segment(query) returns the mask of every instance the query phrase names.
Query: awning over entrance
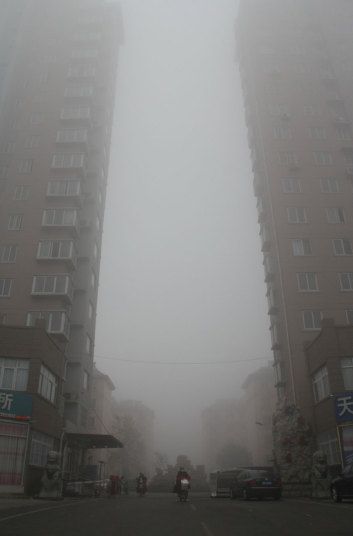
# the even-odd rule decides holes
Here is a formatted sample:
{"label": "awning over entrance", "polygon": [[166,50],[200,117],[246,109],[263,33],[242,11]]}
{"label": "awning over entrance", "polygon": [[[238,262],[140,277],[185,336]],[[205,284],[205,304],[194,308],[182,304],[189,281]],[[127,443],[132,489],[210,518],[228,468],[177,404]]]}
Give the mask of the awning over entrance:
{"label": "awning over entrance", "polygon": [[99,434],[75,433],[67,433],[66,436],[67,442],[70,447],[74,447],[84,449],[91,449],[114,448],[123,448],[123,445],[118,439],[111,435]]}

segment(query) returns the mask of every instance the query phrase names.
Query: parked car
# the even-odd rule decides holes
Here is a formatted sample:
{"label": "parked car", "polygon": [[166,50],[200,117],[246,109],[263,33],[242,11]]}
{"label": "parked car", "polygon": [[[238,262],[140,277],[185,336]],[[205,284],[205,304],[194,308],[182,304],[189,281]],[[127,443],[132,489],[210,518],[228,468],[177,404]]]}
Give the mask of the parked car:
{"label": "parked car", "polygon": [[238,498],[242,498],[246,500],[253,498],[261,499],[265,497],[271,497],[278,501],[281,497],[282,493],[282,486],[280,478],[275,473],[273,470],[267,470],[247,469],[241,471],[233,481],[230,487],[230,495],[232,499]]}
{"label": "parked car", "polygon": [[353,462],[344,468],[341,474],[332,480],[330,487],[331,495],[332,499],[336,502],[341,502],[343,498],[353,498]]}

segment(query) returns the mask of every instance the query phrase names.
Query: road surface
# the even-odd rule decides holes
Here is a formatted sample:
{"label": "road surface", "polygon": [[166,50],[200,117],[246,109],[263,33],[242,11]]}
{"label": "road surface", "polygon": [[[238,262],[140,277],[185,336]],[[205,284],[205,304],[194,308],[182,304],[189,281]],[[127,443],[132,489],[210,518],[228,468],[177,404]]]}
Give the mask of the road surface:
{"label": "road surface", "polygon": [[61,502],[31,502],[29,506],[15,506],[0,509],[0,536],[175,536],[339,536],[353,536],[353,503],[334,504],[327,501],[323,503],[308,500],[252,501],[221,499],[211,499],[204,495],[190,495],[190,500],[186,504],[176,502],[174,494],[150,494],[143,498],[139,498],[133,495],[114,499],[101,498],[95,499],[66,499]]}

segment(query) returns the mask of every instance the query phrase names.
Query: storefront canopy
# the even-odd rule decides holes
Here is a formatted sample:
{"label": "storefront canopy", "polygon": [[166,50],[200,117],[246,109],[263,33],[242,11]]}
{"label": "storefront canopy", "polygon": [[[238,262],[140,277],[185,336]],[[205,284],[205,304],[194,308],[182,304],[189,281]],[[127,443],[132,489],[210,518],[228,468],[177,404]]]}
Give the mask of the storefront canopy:
{"label": "storefront canopy", "polygon": [[66,439],[69,446],[78,448],[87,449],[117,448],[123,448],[123,445],[118,439],[111,435],[99,434],[73,433],[66,433]]}

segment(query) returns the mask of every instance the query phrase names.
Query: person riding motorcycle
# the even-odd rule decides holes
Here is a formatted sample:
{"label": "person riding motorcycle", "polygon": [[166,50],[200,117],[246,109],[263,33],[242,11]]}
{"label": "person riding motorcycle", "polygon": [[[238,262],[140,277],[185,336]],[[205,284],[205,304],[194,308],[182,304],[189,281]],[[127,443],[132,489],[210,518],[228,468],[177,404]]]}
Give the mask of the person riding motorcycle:
{"label": "person riding motorcycle", "polygon": [[145,494],[147,490],[147,478],[141,471],[136,479],[136,491],[141,495]]}
{"label": "person riding motorcycle", "polygon": [[182,467],[180,467],[176,477],[175,489],[176,493],[180,493],[181,489],[181,481],[183,480],[187,480],[189,483],[188,487],[189,487],[190,490],[190,483],[191,478],[187,471]]}

